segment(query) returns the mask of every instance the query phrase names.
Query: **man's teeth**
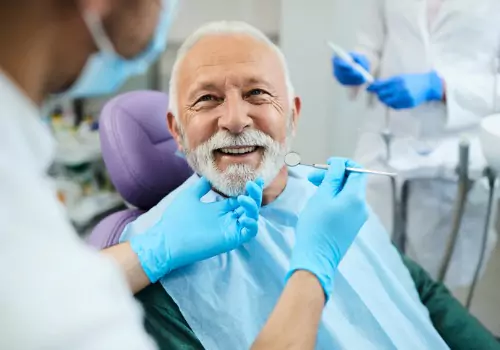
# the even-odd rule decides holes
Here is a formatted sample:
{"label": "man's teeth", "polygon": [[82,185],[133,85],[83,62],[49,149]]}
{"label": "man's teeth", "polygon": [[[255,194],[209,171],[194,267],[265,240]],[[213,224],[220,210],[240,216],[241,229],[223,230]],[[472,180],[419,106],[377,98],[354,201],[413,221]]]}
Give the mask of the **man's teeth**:
{"label": "man's teeth", "polygon": [[256,150],[258,148],[255,146],[251,147],[247,147],[233,148],[222,148],[218,150],[221,152],[227,154],[241,154],[250,153]]}

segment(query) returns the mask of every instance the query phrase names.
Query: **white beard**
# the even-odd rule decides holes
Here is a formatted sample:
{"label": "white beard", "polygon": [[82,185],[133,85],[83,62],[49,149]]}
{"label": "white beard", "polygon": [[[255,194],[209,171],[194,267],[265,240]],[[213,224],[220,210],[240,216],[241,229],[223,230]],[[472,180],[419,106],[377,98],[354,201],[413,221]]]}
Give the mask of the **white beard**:
{"label": "white beard", "polygon": [[[182,131],[182,141],[186,154],[186,159],[195,172],[205,177],[212,185],[215,190],[229,197],[234,197],[240,195],[245,194],[246,183],[261,178],[264,180],[264,187],[268,186],[275,178],[284,165],[284,159],[287,153],[289,153],[291,145],[291,125],[289,125],[289,130],[285,142],[282,144],[274,140],[268,135],[256,129],[249,129],[240,134],[236,135],[230,133],[226,131],[220,131],[215,134],[207,141],[192,150],[187,147],[187,141]],[[261,162],[257,168],[251,166],[246,164],[234,164],[230,165],[223,171],[217,168],[214,156],[214,151],[221,148],[240,146],[249,146],[247,145],[260,146],[263,153]]]}

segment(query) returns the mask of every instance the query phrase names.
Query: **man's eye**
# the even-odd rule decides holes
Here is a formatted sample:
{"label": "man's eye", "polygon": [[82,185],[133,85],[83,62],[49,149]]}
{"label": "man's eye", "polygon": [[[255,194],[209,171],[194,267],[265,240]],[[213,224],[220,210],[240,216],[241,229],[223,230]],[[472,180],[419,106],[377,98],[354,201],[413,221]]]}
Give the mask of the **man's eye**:
{"label": "man's eye", "polygon": [[248,92],[249,97],[250,96],[256,96],[261,95],[267,93],[264,90],[260,89],[254,89]]}
{"label": "man's eye", "polygon": [[196,103],[203,102],[211,101],[215,101],[217,99],[212,95],[204,95],[198,99]]}

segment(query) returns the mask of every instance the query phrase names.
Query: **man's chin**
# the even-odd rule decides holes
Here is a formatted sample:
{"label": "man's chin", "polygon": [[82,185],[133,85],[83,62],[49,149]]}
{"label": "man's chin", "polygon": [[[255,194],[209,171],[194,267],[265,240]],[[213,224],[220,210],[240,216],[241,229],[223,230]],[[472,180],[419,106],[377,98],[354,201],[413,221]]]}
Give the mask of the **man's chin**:
{"label": "man's chin", "polygon": [[246,185],[248,181],[252,181],[256,180],[257,176],[256,174],[240,174],[228,173],[230,174],[219,173],[219,175],[212,177],[206,176],[209,181],[211,182],[214,189],[221,194],[228,197],[235,197],[246,194]]}

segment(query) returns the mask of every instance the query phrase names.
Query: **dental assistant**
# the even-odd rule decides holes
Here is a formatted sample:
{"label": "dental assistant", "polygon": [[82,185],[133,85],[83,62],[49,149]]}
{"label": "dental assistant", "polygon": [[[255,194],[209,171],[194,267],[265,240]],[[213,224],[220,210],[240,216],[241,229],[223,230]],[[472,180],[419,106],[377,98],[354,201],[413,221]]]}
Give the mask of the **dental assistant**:
{"label": "dental assistant", "polygon": [[[361,25],[357,30],[356,48],[351,54],[354,60],[378,78],[367,88],[370,100],[380,100],[374,113],[367,113],[354,158],[366,167],[396,171],[405,179],[410,179],[407,232],[408,237],[407,254],[436,277],[452,227],[453,208],[457,190],[458,145],[462,136],[471,141],[469,172],[473,180],[478,180],[486,164],[479,145],[478,130],[481,117],[494,113],[497,93],[495,84],[498,70],[497,62],[500,39],[500,23],[495,14],[500,12],[500,2],[493,0],[480,0],[473,3],[465,0],[363,0],[358,13]],[[476,233],[482,231],[487,208],[487,188],[479,181],[473,182],[457,243],[445,281],[451,287],[470,285],[480,255],[481,239]],[[390,232],[392,226],[392,204],[390,183],[374,176],[368,183],[367,199]],[[360,87],[366,83],[365,79],[340,58],[334,57],[332,61],[334,77],[345,87]],[[389,160],[381,133],[388,130],[392,133]],[[486,256],[490,255],[496,241],[496,232],[490,231]]]}
{"label": "dental assistant", "polygon": [[[202,205],[199,200],[211,187],[206,180],[201,179],[197,185],[182,193],[155,228],[143,235],[148,238],[114,247],[102,254],[92,251],[80,241],[66,217],[47,172],[54,158],[55,143],[47,127],[42,122],[41,108],[48,97],[56,92],[66,99],[111,93],[121,86],[130,76],[143,72],[164,50],[175,1],[143,0],[19,0],[0,3],[0,124],[3,135],[0,139],[0,240],[0,275],[2,279],[0,290],[0,349],[154,349],[154,345],[143,329],[141,311],[135,303],[129,289],[138,290],[174,269],[233,249],[256,235],[262,185],[259,181],[248,183],[246,195],[228,199],[208,208],[196,223],[187,221],[181,213]],[[346,181],[342,190],[337,184],[343,184],[345,165],[331,168],[331,177],[314,181],[325,183],[303,218],[304,228],[315,234],[301,235],[302,244],[297,246],[287,288],[288,296],[303,293],[302,286],[315,284],[310,293],[323,304],[325,296],[329,296],[336,266],[366,219],[363,196],[364,186],[355,179]],[[318,218],[326,218],[328,227],[338,227],[341,239],[329,237]],[[311,311],[298,299],[285,299],[289,307],[301,306],[298,310],[304,318]],[[278,333],[279,325],[272,323],[264,334]],[[120,265],[127,278],[123,277],[109,257]],[[311,336],[309,332],[289,335],[294,338]],[[121,259],[132,251],[135,257],[133,261]],[[340,205],[337,197],[350,206]],[[168,233],[162,225],[168,221]]]}

